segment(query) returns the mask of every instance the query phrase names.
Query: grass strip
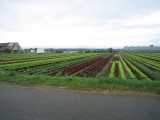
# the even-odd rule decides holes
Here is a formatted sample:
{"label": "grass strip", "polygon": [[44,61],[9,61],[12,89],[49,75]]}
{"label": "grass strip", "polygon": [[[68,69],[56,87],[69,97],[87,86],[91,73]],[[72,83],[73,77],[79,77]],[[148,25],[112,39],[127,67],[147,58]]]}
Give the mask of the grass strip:
{"label": "grass strip", "polygon": [[7,82],[20,85],[28,85],[26,86],[35,85],[45,85],[61,87],[65,87],[70,89],[85,90],[115,90],[130,91],[149,92],[160,94],[160,81],[156,81],[140,80],[142,81],[135,80],[131,80],[131,81],[114,78],[110,79],[106,77],[98,78],[91,78],[73,77],[65,76],[67,77],[61,77],[55,76],[55,77],[39,75],[27,75],[21,74],[14,72],[9,72],[2,70],[0,70],[0,82]]}

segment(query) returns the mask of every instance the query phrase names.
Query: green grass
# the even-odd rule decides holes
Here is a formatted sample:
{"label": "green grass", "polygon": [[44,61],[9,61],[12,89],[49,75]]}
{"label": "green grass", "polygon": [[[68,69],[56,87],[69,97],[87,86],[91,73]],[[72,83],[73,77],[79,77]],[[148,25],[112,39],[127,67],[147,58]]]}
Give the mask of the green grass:
{"label": "green grass", "polygon": [[129,91],[148,92],[154,92],[152,93],[160,94],[160,81],[156,81],[140,80],[142,81],[136,80],[125,80],[114,78],[110,79],[105,77],[98,78],[90,78],[72,77],[67,76],[65,77],[60,77],[56,76],[54,77],[38,75],[24,75],[14,72],[8,72],[0,69],[0,82],[7,82],[20,85],[43,85],[56,86],[61,87],[65,87],[70,89],[87,90],[116,90]]}

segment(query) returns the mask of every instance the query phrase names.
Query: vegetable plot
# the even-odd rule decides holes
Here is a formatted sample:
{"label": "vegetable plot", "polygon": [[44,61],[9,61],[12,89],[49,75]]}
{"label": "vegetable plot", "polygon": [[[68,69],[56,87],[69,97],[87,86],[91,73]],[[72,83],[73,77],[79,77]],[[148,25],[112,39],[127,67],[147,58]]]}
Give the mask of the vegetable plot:
{"label": "vegetable plot", "polygon": [[147,54],[139,53],[134,54],[132,53],[111,54],[107,53],[87,53],[65,54],[59,54],[55,53],[57,54],[43,54],[39,55],[35,54],[17,54],[9,55],[5,54],[1,55],[0,62],[0,68],[3,69],[10,71],[14,71],[18,72],[22,74],[31,75],[39,75],[60,76],[68,76],[89,77],[103,77],[111,79],[136,80],[160,80],[160,54],[158,53]]}

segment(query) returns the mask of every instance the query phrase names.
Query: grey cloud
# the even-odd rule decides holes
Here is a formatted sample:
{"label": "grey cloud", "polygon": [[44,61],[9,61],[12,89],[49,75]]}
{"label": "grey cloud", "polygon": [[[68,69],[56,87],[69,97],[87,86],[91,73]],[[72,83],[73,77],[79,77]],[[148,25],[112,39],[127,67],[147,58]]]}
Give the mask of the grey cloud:
{"label": "grey cloud", "polygon": [[[139,1],[131,0],[81,0],[81,2],[79,2],[76,0],[26,0],[6,0],[0,2],[0,11],[2,11],[4,12],[0,14],[6,13],[5,14],[9,13],[14,14],[10,9],[11,8],[6,8],[7,6],[5,5],[16,3],[36,4],[44,4],[42,5],[49,4],[62,4],[68,6],[70,9],[66,14],[75,15],[81,14],[82,15],[90,16],[94,18],[108,19],[113,18],[124,18],[135,15],[136,14],[142,14],[144,15],[154,11],[160,9],[160,0],[137,0]],[[58,16],[66,15],[64,14],[62,14]]]}

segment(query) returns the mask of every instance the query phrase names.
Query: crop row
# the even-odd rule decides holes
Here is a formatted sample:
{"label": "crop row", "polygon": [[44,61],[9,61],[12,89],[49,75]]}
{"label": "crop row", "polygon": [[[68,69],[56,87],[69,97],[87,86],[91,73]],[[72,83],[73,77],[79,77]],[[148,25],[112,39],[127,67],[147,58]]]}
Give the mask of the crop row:
{"label": "crop row", "polygon": [[124,57],[128,60],[135,66],[140,70],[146,75],[153,80],[157,80],[155,79],[160,78],[160,76],[157,76],[157,73],[159,72],[156,72],[148,68],[144,65],[127,56]]}
{"label": "crop row", "polygon": [[140,53],[136,54],[130,54],[136,56],[137,56],[148,59],[155,61],[156,61],[160,62],[160,56],[153,56],[150,54],[145,54]]}
{"label": "crop row", "polygon": [[[4,62],[0,62],[1,63],[6,63],[4,64],[0,64],[0,67],[5,69],[7,70],[11,70],[19,72],[25,74],[40,74],[54,76],[58,75],[59,76],[70,76],[89,77],[100,77],[102,76],[110,78],[110,79],[115,78],[121,79],[142,80],[144,79],[149,80],[156,80],[160,79],[159,70],[160,72],[160,63],[157,59],[153,59],[156,57],[152,57],[152,59],[150,59],[148,54],[144,54],[144,55],[139,53],[137,54],[130,54],[126,53],[118,54],[107,54],[89,53],[87,54],[56,54],[55,56],[47,55],[42,58],[36,59],[32,57],[33,58],[25,57],[29,59],[19,60],[12,60]],[[28,61],[28,60],[32,60],[33,61]]]}
{"label": "crop row", "polygon": [[146,57],[142,56],[138,56],[134,54],[130,54],[134,57],[136,57],[142,60],[144,60],[157,66],[160,66],[160,62],[155,60],[154,58],[154,60],[149,57],[150,56]]}
{"label": "crop row", "polygon": [[[111,79],[115,77],[118,78],[122,79],[126,79],[126,74],[125,76],[124,68],[122,64],[123,61],[124,63],[123,59],[122,61],[119,55],[117,56],[117,55],[113,57],[117,57],[115,58],[113,58],[111,65],[110,72],[109,70],[108,78]],[[124,64],[128,67],[125,63]],[[136,78],[135,76],[134,78]]]}
{"label": "crop row", "polygon": [[0,65],[10,64],[17,63],[27,62],[36,61],[44,60],[49,59],[60,58],[66,56],[75,56],[75,54],[69,54],[71,55],[64,54],[66,55],[58,54],[60,55],[56,54],[55,55],[43,57],[37,57],[39,58],[34,57],[36,58],[32,58],[18,59],[9,60],[1,62],[0,61]]}
{"label": "crop row", "polygon": [[60,56],[58,55],[64,55],[66,54],[61,54],[53,53],[49,54],[51,53],[45,54],[36,54],[30,53],[32,54],[0,54],[0,62],[8,61],[17,60],[21,60],[32,59],[36,59],[34,58],[38,59],[46,57],[58,56],[56,55]]}
{"label": "crop row", "polygon": [[[54,66],[52,70],[47,73],[49,75],[53,75],[51,76],[59,74],[58,75],[62,74],[60,75],[64,74],[61,72],[65,71],[63,70],[69,66],[73,66],[79,64],[83,62],[87,62],[86,61],[99,58],[99,57],[94,58],[96,57],[94,56],[89,56],[91,57],[86,56],[88,57],[78,59],[76,60],[68,61],[68,64],[65,60],[63,63],[60,63]],[[55,69],[56,68],[58,69]]]}
{"label": "crop row", "polygon": [[84,61],[90,58],[95,57],[93,56],[89,56],[87,57],[74,59],[63,61],[58,63],[54,63],[47,65],[33,67],[24,69],[21,69],[17,70],[18,72],[30,74],[46,74],[51,75],[56,72],[57,72],[64,67],[71,65],[76,64],[80,62]]}
{"label": "crop row", "polygon": [[149,68],[156,71],[160,71],[160,63],[157,63],[156,61],[156,63],[150,60],[139,57],[132,55],[128,54],[124,54],[127,56],[143,64]]}
{"label": "crop row", "polygon": [[[145,58],[138,56],[137,56],[134,54],[132,54],[124,53],[120,55],[120,59],[122,62],[122,66],[124,67],[124,71],[125,73],[129,73],[130,74],[126,74],[127,79],[128,78],[134,79],[138,79],[142,80],[140,79],[152,80],[156,80],[160,79],[158,64],[157,66],[158,63],[159,65],[158,61],[156,61]],[[146,53],[145,55],[147,55]]]}
{"label": "crop row", "polygon": [[13,64],[1,65],[0,67],[10,70],[15,70],[23,68],[27,68],[37,66],[41,66],[51,64],[60,62],[73,59],[82,58],[88,56],[97,55],[95,54],[83,54],[85,55],[70,56],[66,56],[68,57],[64,56],[66,57],[52,59],[46,60],[35,61],[29,62],[17,63]]}
{"label": "crop row", "polygon": [[122,55],[122,57],[131,70],[136,76],[138,79],[146,79],[150,80],[148,77],[135,66],[128,60],[124,57]]}
{"label": "crop row", "polygon": [[80,71],[86,68],[99,61],[103,59],[103,57],[97,57],[97,58],[86,61],[75,65],[64,68],[63,72],[62,70],[62,75],[70,75],[78,72],[79,71]]}
{"label": "crop row", "polygon": [[129,79],[134,79],[132,80],[136,79],[136,77],[130,69],[126,63],[122,58],[120,55],[120,60],[122,63],[123,69],[124,67],[124,72],[126,73],[126,77],[127,75]]}
{"label": "crop row", "polygon": [[76,76],[91,77],[95,77],[102,69],[105,65],[109,63],[109,62],[113,56],[114,55],[110,55],[106,57],[92,65],[86,69],[85,69],[79,73],[77,74],[76,75]]}

